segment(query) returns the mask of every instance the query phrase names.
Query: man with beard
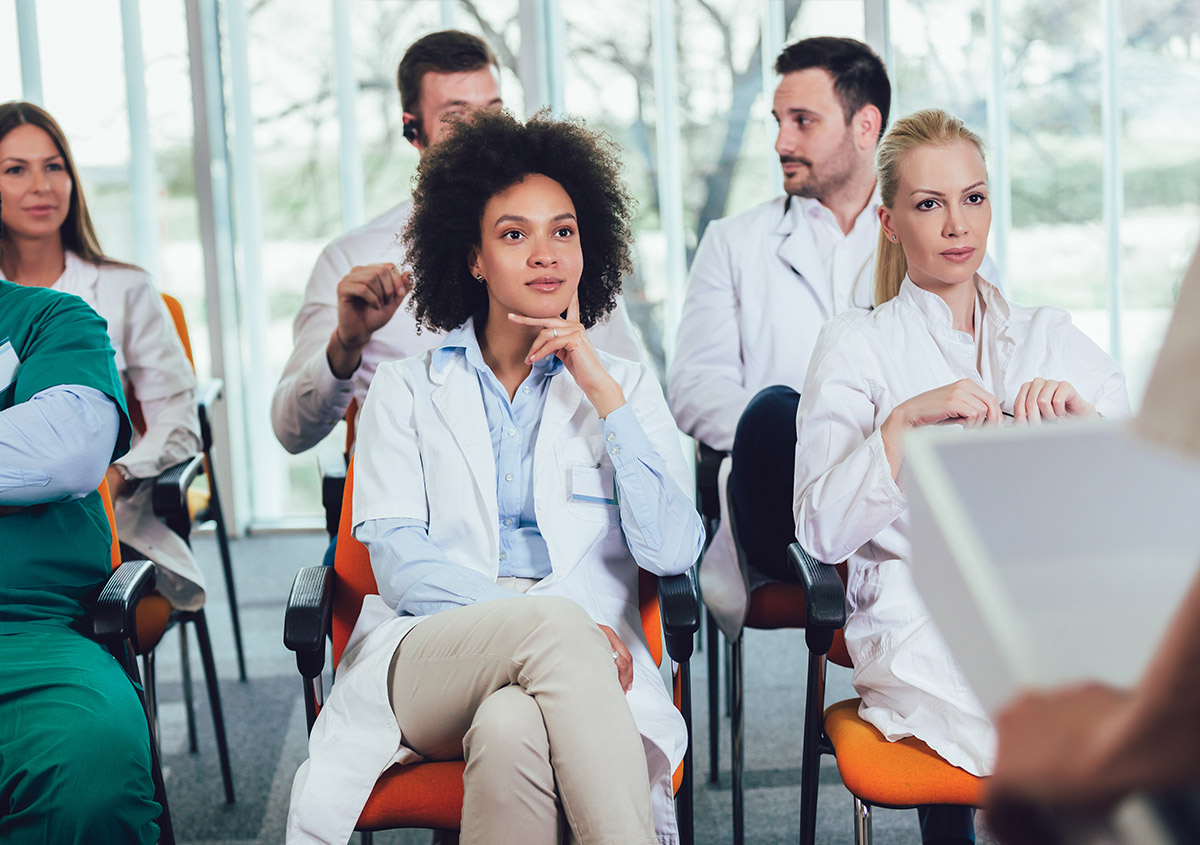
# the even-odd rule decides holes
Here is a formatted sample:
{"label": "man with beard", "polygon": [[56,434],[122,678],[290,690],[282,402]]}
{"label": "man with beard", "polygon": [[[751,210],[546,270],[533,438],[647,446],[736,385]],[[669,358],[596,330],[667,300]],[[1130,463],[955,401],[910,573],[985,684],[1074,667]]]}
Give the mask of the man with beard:
{"label": "man with beard", "polygon": [[[884,64],[868,46],[851,38],[813,37],[785,46],[774,66],[781,78],[773,97],[773,115],[780,126],[775,146],[783,169],[785,194],[748,211],[712,223],[706,230],[693,260],[676,351],[669,374],[669,403],[681,430],[718,451],[734,451],[732,475],[740,538],[753,568],[770,573],[784,568],[786,544],[795,539],[791,509],[796,405],[814,343],[824,322],[845,309],[871,307],[879,204],[874,171],[875,146],[887,122],[891,93]],[[747,585],[735,557],[725,517],[700,569],[705,601],[729,637],[734,637],[744,621]],[[747,409],[754,436],[734,438]],[[724,515],[726,462],[719,487]]]}

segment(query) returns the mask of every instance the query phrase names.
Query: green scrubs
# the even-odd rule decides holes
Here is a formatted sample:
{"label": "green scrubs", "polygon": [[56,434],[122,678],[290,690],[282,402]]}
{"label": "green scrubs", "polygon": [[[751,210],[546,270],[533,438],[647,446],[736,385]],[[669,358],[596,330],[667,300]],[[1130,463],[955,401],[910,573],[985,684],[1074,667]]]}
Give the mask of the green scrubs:
{"label": "green scrubs", "polygon": [[[118,662],[88,636],[91,606],[111,571],[111,536],[100,495],[94,491],[83,499],[29,505],[0,515],[0,843],[151,843],[157,841],[159,805],[154,801],[147,726],[136,692]],[[9,343],[19,362],[10,382],[7,367],[0,371],[0,410],[28,401],[34,394],[58,384],[77,384],[95,389],[111,397],[120,410],[121,428],[110,461],[129,449],[130,428],[104,320],[78,297],[40,288],[26,288],[0,280],[0,361]]]}

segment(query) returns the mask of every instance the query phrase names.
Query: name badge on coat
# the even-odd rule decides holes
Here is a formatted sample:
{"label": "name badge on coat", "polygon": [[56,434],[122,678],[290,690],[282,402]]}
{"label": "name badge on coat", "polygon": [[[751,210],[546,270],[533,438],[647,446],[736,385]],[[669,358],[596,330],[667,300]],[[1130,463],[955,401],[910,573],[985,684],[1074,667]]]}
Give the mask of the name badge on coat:
{"label": "name badge on coat", "polygon": [[572,480],[571,497],[573,501],[612,505],[617,504],[616,491],[614,480],[614,470],[600,467],[577,467],[572,467]]}

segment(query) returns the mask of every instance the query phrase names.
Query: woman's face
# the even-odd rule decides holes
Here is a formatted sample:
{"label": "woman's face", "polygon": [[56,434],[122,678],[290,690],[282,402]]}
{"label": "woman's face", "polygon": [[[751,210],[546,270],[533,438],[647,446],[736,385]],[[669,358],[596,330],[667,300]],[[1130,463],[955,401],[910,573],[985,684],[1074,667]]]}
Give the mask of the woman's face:
{"label": "woman's face", "polygon": [[28,238],[57,237],[69,211],[73,185],[64,158],[49,134],[40,127],[22,123],[0,139],[0,214],[8,234]]}
{"label": "woman's face", "polygon": [[480,245],[472,254],[469,267],[473,276],[482,275],[488,291],[490,312],[502,315],[511,312],[531,317],[555,317],[564,312],[577,289],[583,267],[583,255],[574,204],[559,182],[540,174],[529,174],[523,180],[492,196],[485,206],[481,222]]}
{"label": "woman's face", "polygon": [[921,288],[935,292],[971,281],[984,258],[991,217],[985,164],[979,150],[970,141],[958,140],[947,146],[918,147],[904,154],[900,162],[898,188],[891,208],[881,207],[880,218],[885,234],[899,241],[907,260],[909,277]]}

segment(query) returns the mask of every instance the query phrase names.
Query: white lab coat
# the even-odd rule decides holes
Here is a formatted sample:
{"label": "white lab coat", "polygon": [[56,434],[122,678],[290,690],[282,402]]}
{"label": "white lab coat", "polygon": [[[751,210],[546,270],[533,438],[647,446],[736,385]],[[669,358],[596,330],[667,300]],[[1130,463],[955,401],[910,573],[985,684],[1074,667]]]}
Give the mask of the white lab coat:
{"label": "white lab coat", "polygon": [[[440,373],[432,369],[432,352],[405,361],[380,364],[362,413],[354,481],[353,522],[396,517],[428,521],[430,541],[452,561],[496,579],[498,572],[499,536],[494,456],[477,376],[463,357],[453,358]],[[624,540],[617,506],[571,501],[571,478],[576,468],[612,469],[599,417],[565,369],[551,382],[535,448],[533,484],[537,522],[549,550],[553,573],[531,588],[527,595],[561,595],[579,602],[596,622],[613,627],[634,656],[634,683],[626,697],[644,741],[651,773],[652,801],[661,842],[677,842],[671,778],[686,749],[686,729],[646,645],[638,609],[638,567]],[[387,677],[390,660],[404,635],[424,617],[397,616],[377,595],[368,597],[337,671],[337,680],[310,736],[310,757],[296,775],[288,824],[288,843],[346,842],[377,776],[395,762],[408,763],[420,758],[401,744],[401,733],[389,703]],[[689,476],[660,386],[648,366],[600,354],[605,366],[622,387],[630,405],[681,491],[690,491]],[[663,560],[658,575],[686,571],[691,559]],[[702,529],[697,515],[694,549],[699,547]]]}
{"label": "white lab coat", "polygon": [[[118,461],[134,478],[151,479],[169,467],[197,454],[201,447],[194,374],[171,317],[151,278],[143,270],[125,265],[95,265],[67,251],[64,273],[51,287],[81,297],[108,322],[108,335],[115,354],[115,363],[127,398],[137,397],[147,426],[143,434],[134,431],[131,449]],[[205,582],[188,545],[153,512],[151,483],[147,482],[113,504],[119,539],[155,563],[157,589],[176,607],[191,611],[203,607]]]}
{"label": "white lab coat", "polygon": [[1037,376],[1068,381],[1106,417],[1128,416],[1129,404],[1123,375],[1114,361],[1072,324],[1067,313],[1053,307],[1029,308],[1008,304],[996,288],[982,281],[979,286],[984,312],[976,312],[983,357],[978,370],[975,337],[952,329],[950,309],[943,300],[905,280],[898,297],[867,315],[846,315],[829,323],[820,335],[798,408],[794,511],[800,543],[817,559],[831,563],[848,560],[846,643],[854,665],[854,685],[864,700],[859,713],[890,740],[915,735],[951,763],[979,776],[989,774],[994,763],[994,729],[962,675],[916,590],[906,561],[911,557],[909,508],[903,487],[893,482],[879,427],[898,404],[914,396],[965,378],[973,379],[996,396],[1003,410],[1010,412],[1021,385]]}
{"label": "white lab coat", "polygon": [[[399,239],[413,210],[411,198],[332,241],[319,256],[306,287],[304,301],[293,325],[294,347],[272,399],[271,418],[276,437],[289,452],[298,453],[317,445],[344,416],[353,398],[361,410],[371,381],[381,362],[399,360],[420,354],[441,344],[441,334],[425,330],[419,333],[405,301],[387,324],[374,333],[362,352],[362,362],[350,379],[340,380],[331,373],[325,349],[337,324],[337,283],[355,266],[386,262],[405,266],[405,252]],[[589,330],[596,347],[619,357],[646,360],[621,298],[607,321]]]}

